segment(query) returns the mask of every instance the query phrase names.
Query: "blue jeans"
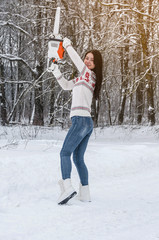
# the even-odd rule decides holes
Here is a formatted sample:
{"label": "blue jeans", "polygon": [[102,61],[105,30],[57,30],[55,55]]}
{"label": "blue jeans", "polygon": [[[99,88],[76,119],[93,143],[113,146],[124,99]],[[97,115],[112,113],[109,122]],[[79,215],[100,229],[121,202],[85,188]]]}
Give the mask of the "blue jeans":
{"label": "blue jeans", "polygon": [[80,181],[83,186],[88,184],[88,171],[86,165],[84,161],[84,154],[86,150],[88,142],[89,139],[93,130],[93,122],[91,117],[75,116],[74,115],[71,119],[72,121],[72,125],[69,130],[64,141],[63,146],[60,153],[61,161],[61,167],[62,177],[64,180],[71,177],[72,164],[71,163],[71,155],[73,152],[73,161],[77,169],[79,175]]}

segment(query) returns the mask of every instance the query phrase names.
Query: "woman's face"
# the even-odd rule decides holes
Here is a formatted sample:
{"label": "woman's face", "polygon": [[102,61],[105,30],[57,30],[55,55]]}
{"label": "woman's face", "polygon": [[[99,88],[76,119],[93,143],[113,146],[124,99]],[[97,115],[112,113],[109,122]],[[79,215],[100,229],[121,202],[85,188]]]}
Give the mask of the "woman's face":
{"label": "woman's face", "polygon": [[92,53],[88,53],[85,58],[84,61],[85,65],[89,68],[87,69],[93,70],[95,67],[94,61],[94,57]]}

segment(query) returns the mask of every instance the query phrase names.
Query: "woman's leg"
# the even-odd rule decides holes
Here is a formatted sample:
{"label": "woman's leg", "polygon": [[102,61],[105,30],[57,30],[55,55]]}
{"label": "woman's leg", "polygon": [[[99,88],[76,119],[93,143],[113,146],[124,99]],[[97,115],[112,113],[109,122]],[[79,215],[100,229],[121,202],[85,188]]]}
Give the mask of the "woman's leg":
{"label": "woman's leg", "polygon": [[77,147],[74,151],[73,154],[73,160],[78,172],[81,184],[82,184],[82,186],[88,185],[88,170],[86,165],[84,161],[84,154],[86,150],[90,136],[91,136],[92,130],[84,137],[84,138]]}
{"label": "woman's leg", "polygon": [[77,116],[72,118],[72,125],[70,129],[69,130],[64,142],[62,149],[60,153],[61,161],[61,167],[62,177],[64,180],[68,178],[70,178],[72,168],[71,161],[71,155],[83,139],[87,136],[90,131],[92,131],[92,125],[90,129],[90,124],[88,124],[86,123],[93,120],[90,120],[88,121],[87,117],[81,117]]}

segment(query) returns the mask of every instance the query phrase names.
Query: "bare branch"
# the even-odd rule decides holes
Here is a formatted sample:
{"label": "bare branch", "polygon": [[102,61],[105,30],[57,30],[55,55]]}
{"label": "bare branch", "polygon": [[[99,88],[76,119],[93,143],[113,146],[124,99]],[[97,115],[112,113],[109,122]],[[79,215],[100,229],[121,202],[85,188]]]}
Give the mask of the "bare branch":
{"label": "bare branch", "polygon": [[27,87],[25,88],[20,95],[16,101],[16,102],[13,107],[11,112],[8,117],[7,122],[9,122],[11,118],[12,117],[16,107],[21,100],[32,88],[36,86],[38,82],[43,76],[46,72],[45,70],[40,76],[38,79],[36,79],[32,85],[33,86]]}

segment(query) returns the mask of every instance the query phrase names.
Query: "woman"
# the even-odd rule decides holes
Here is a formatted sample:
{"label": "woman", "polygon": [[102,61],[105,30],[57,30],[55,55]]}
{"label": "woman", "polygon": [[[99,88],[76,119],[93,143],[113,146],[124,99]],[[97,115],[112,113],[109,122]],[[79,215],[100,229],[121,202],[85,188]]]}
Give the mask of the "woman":
{"label": "woman", "polygon": [[78,172],[80,180],[80,187],[78,196],[79,200],[84,201],[91,201],[90,197],[88,179],[88,171],[84,161],[84,154],[86,150],[87,144],[93,130],[93,122],[91,116],[91,107],[93,95],[97,99],[98,99],[102,81],[102,58],[100,52],[97,50],[93,50],[86,53],[84,60],[84,63],[82,60],[74,49],[71,45],[71,41],[67,38],[64,38],[63,45],[71,59],[77,68],[80,74],[77,78],[70,81],[68,81],[64,78],[59,70],[57,65],[52,64],[51,68],[52,72],[56,78],[61,87],[65,90],[72,90],[72,103],[70,115],[72,122],[72,124],[64,141],[62,149],[60,153],[62,178],[59,182],[61,190],[61,194],[58,200],[58,204],[64,204],[68,202],[72,197],[76,195],[76,192],[72,186],[71,181],[71,171],[72,167],[71,162],[71,155],[73,152],[73,160]]}

